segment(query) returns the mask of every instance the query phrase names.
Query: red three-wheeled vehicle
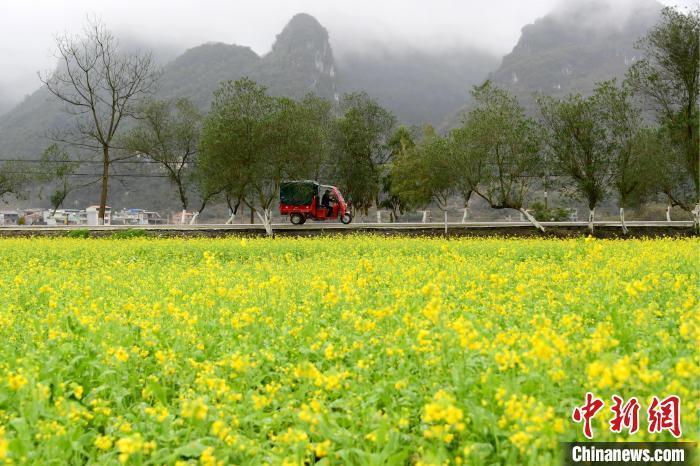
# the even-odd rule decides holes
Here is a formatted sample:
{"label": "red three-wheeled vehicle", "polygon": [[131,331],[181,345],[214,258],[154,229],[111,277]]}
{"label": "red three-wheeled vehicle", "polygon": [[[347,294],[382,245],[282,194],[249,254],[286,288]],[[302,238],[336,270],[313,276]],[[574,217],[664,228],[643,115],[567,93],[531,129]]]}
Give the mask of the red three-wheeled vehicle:
{"label": "red three-wheeled vehicle", "polygon": [[308,219],[319,221],[338,219],[344,224],[350,224],[353,218],[348,209],[348,205],[339,190],[333,186],[322,185],[315,181],[304,180],[282,182],[280,188],[280,214],[289,216],[290,220],[293,224],[301,225]]}

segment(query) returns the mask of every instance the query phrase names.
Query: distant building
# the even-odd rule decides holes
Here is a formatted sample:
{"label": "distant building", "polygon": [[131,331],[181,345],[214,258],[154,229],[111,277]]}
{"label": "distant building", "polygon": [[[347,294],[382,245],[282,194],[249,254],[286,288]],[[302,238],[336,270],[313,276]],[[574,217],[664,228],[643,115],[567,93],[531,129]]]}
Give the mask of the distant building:
{"label": "distant building", "polygon": [[27,209],[23,209],[19,211],[19,218],[18,223],[22,223],[26,225],[46,225],[44,218],[44,208],[29,208]]}
{"label": "distant building", "polygon": [[86,223],[86,213],[84,210],[74,209],[59,209],[54,212],[50,210],[44,211],[44,218],[46,225],[52,226],[59,225],[77,225]]}
{"label": "distant building", "polygon": [[179,211],[172,215],[171,223],[174,224],[190,224],[190,223],[195,215],[195,212]]}
{"label": "distant building", "polygon": [[162,219],[159,213],[136,208],[132,208],[128,209],[123,209],[114,213],[112,216],[112,225],[149,225],[166,223],[164,219]]}
{"label": "distant building", "polygon": [[[99,206],[91,206],[85,209],[86,215],[87,225],[92,226],[100,225],[98,219],[99,217]],[[112,215],[110,206],[106,206],[105,211],[104,221],[104,225],[111,225]]]}
{"label": "distant building", "polygon": [[0,225],[16,225],[19,220],[19,212],[15,210],[9,210],[7,211],[0,211]]}

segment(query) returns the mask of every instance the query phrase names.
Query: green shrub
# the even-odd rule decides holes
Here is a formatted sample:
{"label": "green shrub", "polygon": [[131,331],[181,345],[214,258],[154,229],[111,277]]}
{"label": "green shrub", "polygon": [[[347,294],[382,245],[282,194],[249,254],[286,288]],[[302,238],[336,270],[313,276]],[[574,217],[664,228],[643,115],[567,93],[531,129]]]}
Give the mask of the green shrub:
{"label": "green shrub", "polygon": [[544,204],[538,202],[534,202],[530,207],[533,212],[533,216],[539,221],[565,221],[569,220],[570,214],[569,210],[562,208],[545,208]]}
{"label": "green shrub", "polygon": [[90,231],[86,229],[75,229],[77,230],[72,230],[67,233],[67,237],[72,238],[89,238],[90,236]]}

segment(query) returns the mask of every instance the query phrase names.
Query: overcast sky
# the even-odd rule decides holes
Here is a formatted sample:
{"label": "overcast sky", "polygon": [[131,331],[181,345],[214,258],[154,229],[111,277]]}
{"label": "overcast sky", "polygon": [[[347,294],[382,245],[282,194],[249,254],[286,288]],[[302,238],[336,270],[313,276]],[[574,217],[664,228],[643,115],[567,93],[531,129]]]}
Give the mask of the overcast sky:
{"label": "overcast sky", "polygon": [[[51,68],[55,60],[52,55],[53,34],[61,32],[80,32],[88,16],[99,16],[118,36],[128,36],[174,53],[205,42],[214,41],[247,45],[261,55],[269,50],[277,34],[295,13],[306,12],[315,16],[330,32],[332,45],[338,54],[342,45],[370,50],[378,43],[391,47],[447,47],[471,45],[501,55],[509,52],[518,40],[521,27],[548,13],[559,4],[576,0],[246,0],[0,0],[0,97],[11,95],[18,98],[36,89],[40,85],[36,73]],[[660,0],[664,4],[686,6],[696,5],[698,0]],[[609,0],[623,8],[642,0]]]}

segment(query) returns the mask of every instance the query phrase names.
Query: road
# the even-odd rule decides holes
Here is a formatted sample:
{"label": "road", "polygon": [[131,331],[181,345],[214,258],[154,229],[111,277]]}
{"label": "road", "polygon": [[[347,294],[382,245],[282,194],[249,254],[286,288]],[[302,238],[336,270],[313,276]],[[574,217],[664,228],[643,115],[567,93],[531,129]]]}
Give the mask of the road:
{"label": "road", "polygon": [[[116,231],[128,229],[142,229],[150,231],[205,231],[210,230],[235,232],[239,231],[264,230],[263,224],[209,224],[181,225],[109,225],[97,226],[75,225],[41,226],[0,226],[0,231],[32,232],[81,230],[88,229],[92,231]],[[332,222],[309,222],[303,225],[293,225],[289,223],[272,223],[273,230],[280,231],[324,231],[347,230],[369,231],[376,230],[400,232],[418,230],[422,231],[431,230],[444,230],[445,224],[440,222],[424,223],[353,223],[348,225]],[[448,222],[447,226],[448,230],[518,229],[534,229],[533,225],[526,221],[504,222]],[[631,229],[644,228],[692,228],[693,221],[627,221],[626,225]],[[586,228],[588,223],[580,222],[541,222],[545,228],[558,228],[573,229]],[[621,228],[620,221],[595,221],[595,228]]]}

